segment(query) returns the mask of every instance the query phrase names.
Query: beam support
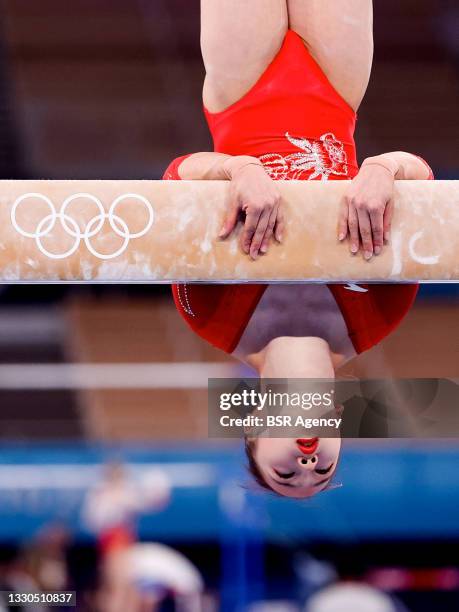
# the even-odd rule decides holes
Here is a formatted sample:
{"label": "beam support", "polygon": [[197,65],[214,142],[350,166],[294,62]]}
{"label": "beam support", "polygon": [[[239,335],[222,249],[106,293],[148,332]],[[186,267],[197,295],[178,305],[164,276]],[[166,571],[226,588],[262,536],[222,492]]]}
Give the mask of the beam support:
{"label": "beam support", "polygon": [[268,254],[253,262],[238,247],[237,234],[222,242],[217,237],[228,203],[228,182],[208,181],[0,181],[0,279],[4,282],[66,281],[103,282],[170,282],[174,281],[235,282],[248,281],[290,282],[294,281],[363,282],[459,281],[459,181],[397,181],[391,244],[385,247],[382,254],[367,262],[361,255],[351,256],[347,243],[338,243],[336,232],[339,205],[348,184],[344,181],[316,182],[287,181],[278,183],[284,204],[286,223],[285,237],[282,245],[273,244]]}

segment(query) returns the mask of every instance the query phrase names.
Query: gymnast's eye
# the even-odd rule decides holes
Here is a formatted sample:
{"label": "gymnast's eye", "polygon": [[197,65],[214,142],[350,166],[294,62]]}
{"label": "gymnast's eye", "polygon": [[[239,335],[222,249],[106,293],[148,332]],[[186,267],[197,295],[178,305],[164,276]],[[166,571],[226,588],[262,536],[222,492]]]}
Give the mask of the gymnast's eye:
{"label": "gymnast's eye", "polygon": [[332,462],[329,467],[322,469],[317,468],[315,471],[317,474],[321,475],[325,475],[329,473],[332,469],[334,464]]}
{"label": "gymnast's eye", "polygon": [[276,474],[278,476],[283,479],[289,479],[295,476],[295,472],[286,473],[282,473],[274,469],[274,471]]}

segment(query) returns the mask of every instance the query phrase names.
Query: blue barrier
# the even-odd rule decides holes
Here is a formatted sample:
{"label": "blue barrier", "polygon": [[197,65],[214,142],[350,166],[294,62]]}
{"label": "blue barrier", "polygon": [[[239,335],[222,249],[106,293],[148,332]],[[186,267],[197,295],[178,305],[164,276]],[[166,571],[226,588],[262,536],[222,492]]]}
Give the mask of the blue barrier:
{"label": "blue barrier", "polygon": [[[172,483],[173,489],[170,505],[159,512],[143,516],[138,524],[141,538],[169,541],[217,541],[234,532],[234,524],[244,530],[245,538],[266,539],[274,541],[343,540],[367,538],[411,538],[459,537],[459,513],[451,511],[459,506],[459,444],[444,441],[418,444],[412,442],[405,449],[401,443],[345,443],[336,480],[342,487],[325,492],[310,500],[300,501],[276,498],[272,495],[248,491],[242,487],[250,481],[243,468],[242,450],[238,446],[187,445],[187,449],[156,446],[139,448],[78,445],[64,446],[0,447],[0,541],[19,541],[30,536],[43,524],[52,520],[62,521],[70,526],[77,540],[90,537],[81,520],[81,504],[88,487],[96,483],[103,462],[122,458],[134,475],[156,466],[162,468]],[[233,497],[242,496],[241,511],[235,514],[225,490],[232,486]]]}

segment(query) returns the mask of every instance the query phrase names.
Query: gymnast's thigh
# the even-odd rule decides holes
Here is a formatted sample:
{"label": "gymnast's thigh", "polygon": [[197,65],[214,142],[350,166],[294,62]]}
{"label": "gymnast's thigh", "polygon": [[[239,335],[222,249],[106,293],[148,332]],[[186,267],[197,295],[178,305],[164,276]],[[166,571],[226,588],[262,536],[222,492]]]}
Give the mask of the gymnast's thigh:
{"label": "gymnast's thigh", "polygon": [[204,86],[204,103],[209,112],[220,112],[241,98],[255,83],[278,52],[284,39],[288,24],[286,0],[201,0],[201,45],[206,74]]}
{"label": "gymnast's thigh", "polygon": [[354,110],[357,110],[365,94],[370,76],[373,57],[373,9],[372,0],[288,0],[289,27],[302,37],[311,53],[335,88]]}

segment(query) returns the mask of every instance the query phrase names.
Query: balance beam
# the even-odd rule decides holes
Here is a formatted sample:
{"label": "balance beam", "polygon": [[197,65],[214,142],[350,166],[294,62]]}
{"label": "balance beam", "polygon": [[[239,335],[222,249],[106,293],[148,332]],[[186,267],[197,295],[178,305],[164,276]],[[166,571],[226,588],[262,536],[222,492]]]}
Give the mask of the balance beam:
{"label": "balance beam", "polygon": [[0,279],[4,282],[48,282],[53,281],[114,282],[258,282],[307,281],[348,282],[459,281],[459,181],[397,181],[391,244],[385,247],[382,254],[366,262],[360,252],[357,256],[350,255],[347,240],[340,244],[336,237],[339,204],[348,184],[342,181],[318,182],[285,181],[278,184],[284,204],[286,224],[284,243],[280,245],[273,243],[268,254],[253,261],[238,248],[237,233],[223,242],[217,236],[228,205],[228,182],[208,181],[0,181]]}

